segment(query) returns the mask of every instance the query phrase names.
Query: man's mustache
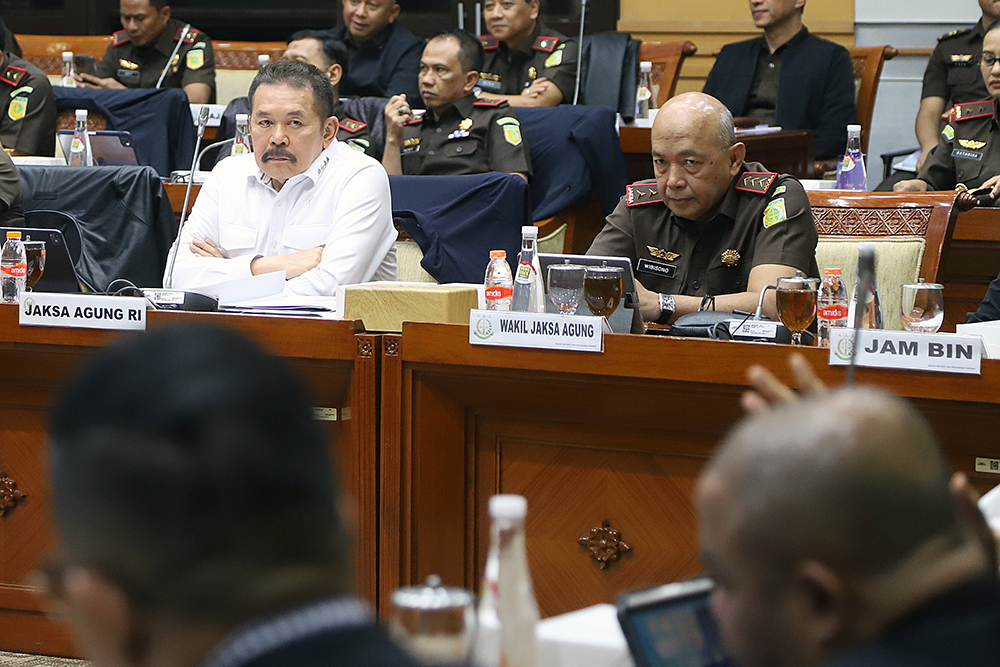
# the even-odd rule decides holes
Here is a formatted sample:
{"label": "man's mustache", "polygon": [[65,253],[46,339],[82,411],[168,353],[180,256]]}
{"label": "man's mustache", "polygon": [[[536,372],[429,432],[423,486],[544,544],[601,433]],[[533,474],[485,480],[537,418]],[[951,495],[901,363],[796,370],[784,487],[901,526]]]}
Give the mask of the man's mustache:
{"label": "man's mustache", "polygon": [[297,162],[296,156],[285,148],[280,146],[267,149],[262,155],[261,159],[264,163],[275,157],[281,157],[288,158],[293,163]]}

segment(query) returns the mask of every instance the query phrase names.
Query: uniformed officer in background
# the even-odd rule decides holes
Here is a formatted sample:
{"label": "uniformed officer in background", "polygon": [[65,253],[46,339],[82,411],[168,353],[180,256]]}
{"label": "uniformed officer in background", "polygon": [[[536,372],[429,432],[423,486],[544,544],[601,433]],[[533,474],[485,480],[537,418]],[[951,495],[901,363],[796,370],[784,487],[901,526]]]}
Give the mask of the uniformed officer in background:
{"label": "uniformed officer in background", "polygon": [[983,39],[982,53],[976,57],[975,62],[979,75],[992,99],[955,105],[954,120],[945,125],[939,135],[939,140],[929,154],[915,179],[901,181],[895,184],[894,191],[915,191],[965,189],[973,190],[981,187],[994,186],[1000,181],[1000,118],[997,111],[997,100],[1000,96],[1000,20],[989,27]]}
{"label": "uniformed officer in background", "polygon": [[493,171],[519,174],[526,181],[531,171],[529,154],[515,111],[502,101],[477,101],[473,91],[483,62],[483,49],[476,37],[463,30],[451,30],[432,37],[425,48],[421,59],[419,84],[426,112],[415,116],[405,95],[394,96],[386,106],[386,141],[382,164],[390,175],[454,175],[483,173]]}
{"label": "uniformed officer in background", "polygon": [[551,29],[538,20],[540,0],[487,0],[484,4],[484,17],[490,36],[481,38],[486,54],[478,86],[481,91],[480,99],[504,99],[513,106],[555,106],[563,102],[572,102],[574,96],[578,53],[578,43]]}
{"label": "uniformed officer in background", "polygon": [[0,149],[0,226],[13,227],[20,227],[24,225],[24,219],[22,201],[22,190],[17,169],[7,152]]}
{"label": "uniformed officer in background", "polygon": [[29,155],[54,156],[57,125],[57,112],[55,98],[50,82],[43,71],[12,53],[5,46],[0,49],[0,137],[0,143],[4,148],[19,154]]}
{"label": "uniformed officer in background", "polygon": [[[655,181],[632,184],[590,248],[587,254],[629,257],[636,271],[641,312],[644,320],[667,325],[678,317],[698,310],[705,295],[715,297],[716,310],[754,312],[762,288],[800,270],[813,277],[818,277],[815,253],[818,237],[807,196],[801,184],[791,176],[767,172],[761,164],[744,162],[746,146],[736,141],[731,112],[720,101],[702,93],[689,93],[670,98],[658,112],[651,134]],[[777,313],[773,292],[766,293],[763,312],[774,319]]]}
{"label": "uniformed officer in background", "polygon": [[185,22],[171,18],[171,9],[166,0],[120,0],[120,19],[124,29],[113,34],[113,41],[93,73],[77,73],[77,80],[83,87],[113,89],[132,88],[183,88],[191,103],[214,103],[216,90],[214,53],[211,38],[193,27],[184,30]]}
{"label": "uniformed officer in background", "polygon": [[991,97],[984,84],[982,75],[978,67],[979,55],[983,49],[983,39],[986,31],[994,21],[1000,20],[1000,0],[978,0],[982,11],[982,17],[975,25],[965,29],[956,30],[940,36],[924,73],[920,104],[915,123],[916,136],[923,152],[918,161],[918,169],[922,167],[932,149],[937,145],[941,128],[942,114],[956,104],[981,101]]}

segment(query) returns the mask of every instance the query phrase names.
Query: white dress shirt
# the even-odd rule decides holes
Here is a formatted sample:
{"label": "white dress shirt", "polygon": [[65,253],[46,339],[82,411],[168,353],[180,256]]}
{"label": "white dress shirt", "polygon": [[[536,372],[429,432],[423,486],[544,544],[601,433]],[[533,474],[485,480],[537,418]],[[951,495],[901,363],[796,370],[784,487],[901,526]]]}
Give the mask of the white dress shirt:
{"label": "white dress shirt", "polygon": [[[173,276],[173,288],[195,289],[227,280],[252,276],[250,265],[256,257],[288,254],[324,245],[320,265],[286,282],[285,293],[333,296],[337,286],[379,280],[396,280],[395,229],[392,221],[389,180],[381,163],[335,140],[304,172],[288,179],[279,192],[273,189],[270,178],[259,169],[252,154],[228,157],[216,166],[204,184],[178,241],[179,245]],[[226,258],[200,257],[189,250],[194,238],[210,239]]]}

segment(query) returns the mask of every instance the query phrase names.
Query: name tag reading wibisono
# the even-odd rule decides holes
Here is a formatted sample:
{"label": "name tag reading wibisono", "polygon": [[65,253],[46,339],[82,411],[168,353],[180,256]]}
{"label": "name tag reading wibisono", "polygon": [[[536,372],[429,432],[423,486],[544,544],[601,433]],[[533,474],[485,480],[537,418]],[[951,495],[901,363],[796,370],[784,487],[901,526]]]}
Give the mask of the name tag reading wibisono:
{"label": "name tag reading wibisono", "polygon": [[118,330],[146,330],[146,299],[139,297],[131,297],[33,292],[24,292],[20,295],[19,306],[19,323],[23,326],[42,326]]}
{"label": "name tag reading wibisono", "polygon": [[[971,374],[980,374],[983,345],[980,337],[947,334],[861,329],[857,349],[857,366]],[[855,329],[834,327],[831,331],[831,339],[829,365],[849,365]]]}
{"label": "name tag reading wibisono", "polygon": [[603,352],[603,337],[605,322],[603,317],[481,310],[471,310],[469,344],[597,352]]}

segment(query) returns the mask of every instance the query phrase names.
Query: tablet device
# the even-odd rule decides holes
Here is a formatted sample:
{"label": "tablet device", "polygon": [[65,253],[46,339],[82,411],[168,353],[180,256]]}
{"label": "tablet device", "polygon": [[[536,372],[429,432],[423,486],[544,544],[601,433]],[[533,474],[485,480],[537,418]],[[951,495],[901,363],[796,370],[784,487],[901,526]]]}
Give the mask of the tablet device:
{"label": "tablet device", "polygon": [[[139,165],[133,146],[130,132],[124,131],[100,130],[88,132],[95,166],[132,166]],[[58,137],[62,151],[68,163],[73,134],[73,130],[59,130]]]}
{"label": "tablet device", "polygon": [[6,231],[19,231],[22,235],[22,241],[45,241],[45,263],[42,276],[32,290],[40,292],[79,293],[81,289],[62,231],[54,229],[6,227],[0,227],[0,238],[6,238]]}
{"label": "tablet device", "polygon": [[[547,274],[548,266],[555,263],[566,263],[587,266],[615,266],[623,269],[622,298],[616,309],[607,320],[613,333],[644,333],[644,328],[640,312],[635,279],[630,258],[607,256],[539,253],[539,260],[543,285],[547,286]],[[576,312],[580,315],[588,315],[592,314],[582,300]],[[553,313],[559,312],[546,296],[546,311]]]}
{"label": "tablet device", "polygon": [[678,582],[639,592],[622,594],[618,599],[618,617],[636,667],[739,667],[725,652],[720,632],[710,611],[709,600],[713,583],[708,577],[699,577],[688,581]]}

